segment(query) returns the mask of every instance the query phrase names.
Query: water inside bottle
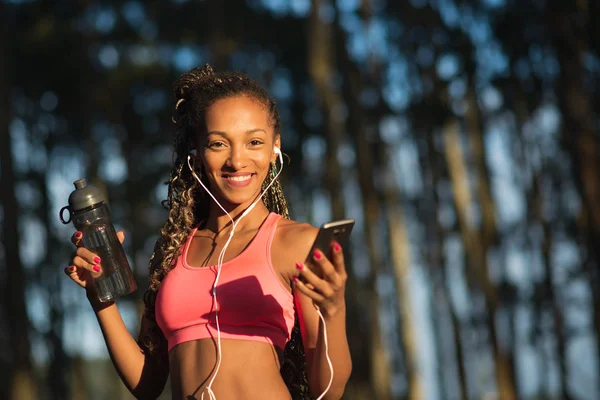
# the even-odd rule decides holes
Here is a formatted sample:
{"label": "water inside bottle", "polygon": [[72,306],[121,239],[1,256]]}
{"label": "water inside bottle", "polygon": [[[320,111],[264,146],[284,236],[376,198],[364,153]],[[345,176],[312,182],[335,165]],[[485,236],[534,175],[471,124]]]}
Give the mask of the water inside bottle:
{"label": "water inside bottle", "polygon": [[120,296],[128,294],[134,291],[137,287],[126,256],[118,239],[112,225],[102,224],[100,225],[90,225],[84,229],[84,234],[83,239],[85,247],[100,257],[101,261],[102,274],[95,281],[96,288],[99,300],[103,302],[112,300]]}

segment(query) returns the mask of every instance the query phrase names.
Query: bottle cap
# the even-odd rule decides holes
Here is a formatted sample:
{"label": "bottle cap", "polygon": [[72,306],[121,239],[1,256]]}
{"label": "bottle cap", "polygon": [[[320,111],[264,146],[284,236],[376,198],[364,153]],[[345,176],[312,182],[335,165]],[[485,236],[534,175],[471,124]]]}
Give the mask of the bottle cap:
{"label": "bottle cap", "polygon": [[[61,208],[59,212],[59,218],[63,224],[67,224],[71,222],[71,215],[79,211],[104,202],[105,198],[101,190],[93,186],[88,186],[86,180],[82,178],[74,181],[75,190],[70,195],[68,200],[69,205]],[[65,210],[69,212],[68,219],[64,219],[64,212]]]}
{"label": "bottle cap", "polygon": [[86,179],[81,178],[73,182],[76,190],[74,190],[70,195],[68,199],[70,211],[74,213],[80,210],[96,205],[105,201],[105,197],[101,190],[91,185],[87,185]]}

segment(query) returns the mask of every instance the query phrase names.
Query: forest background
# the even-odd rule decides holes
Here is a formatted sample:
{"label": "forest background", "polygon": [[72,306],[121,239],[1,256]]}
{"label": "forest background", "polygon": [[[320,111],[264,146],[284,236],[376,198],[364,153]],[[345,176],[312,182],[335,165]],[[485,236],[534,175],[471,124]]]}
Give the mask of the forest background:
{"label": "forest background", "polygon": [[[284,125],[282,148],[290,159],[281,176],[294,219],[316,224],[343,217],[355,217],[347,293],[348,333],[355,368],[343,399],[600,399],[600,135],[600,25],[593,22],[600,13],[600,2],[591,0],[225,0],[120,1],[112,0],[0,0],[0,399],[131,399],[110,363],[97,323],[84,295],[63,273],[73,248],[69,241],[74,228],[60,224],[58,214],[78,178],[84,177],[106,191],[117,227],[127,231],[125,247],[141,289],[118,303],[129,329],[136,333],[150,252],[166,214],[159,202],[165,199],[172,147],[172,82],[187,69],[209,63],[217,70],[242,70],[266,86],[278,102]],[[171,398],[168,386],[161,399]]]}

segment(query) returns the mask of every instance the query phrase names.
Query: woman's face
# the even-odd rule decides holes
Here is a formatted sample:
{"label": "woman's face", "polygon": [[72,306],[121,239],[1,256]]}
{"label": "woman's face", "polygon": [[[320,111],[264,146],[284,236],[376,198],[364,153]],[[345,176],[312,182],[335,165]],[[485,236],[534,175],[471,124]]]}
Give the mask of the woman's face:
{"label": "woman's face", "polygon": [[273,150],[274,146],[280,147],[280,136],[274,134],[270,121],[268,110],[260,101],[246,96],[239,96],[218,100],[205,110],[206,133],[199,135],[198,152],[204,167],[204,173],[209,181],[212,194],[221,201],[234,205],[250,204],[260,193],[262,184],[268,172],[270,163],[276,159],[276,155]]}

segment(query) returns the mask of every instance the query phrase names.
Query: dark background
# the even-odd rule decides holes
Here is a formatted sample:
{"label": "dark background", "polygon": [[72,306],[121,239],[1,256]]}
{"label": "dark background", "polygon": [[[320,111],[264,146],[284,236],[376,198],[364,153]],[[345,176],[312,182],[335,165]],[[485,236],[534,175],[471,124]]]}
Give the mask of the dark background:
{"label": "dark background", "polygon": [[160,207],[171,162],[172,108],[171,84],[183,71],[208,62],[217,70],[241,69],[266,86],[279,104],[284,126],[282,148],[291,157],[282,175],[293,218],[318,225],[333,218],[352,217],[358,220],[352,239],[347,296],[349,341],[355,366],[344,399],[600,399],[600,182],[599,137],[600,1],[525,0],[360,0],[92,1],[0,0],[0,296],[0,399],[130,399],[110,363],[95,319],[83,293],[62,272],[70,259],[72,227],[60,224],[57,211],[66,203],[73,181],[83,176],[106,191],[117,226],[127,231],[125,246],[141,289],[118,304],[130,329],[136,333],[149,256],[166,212]]}

